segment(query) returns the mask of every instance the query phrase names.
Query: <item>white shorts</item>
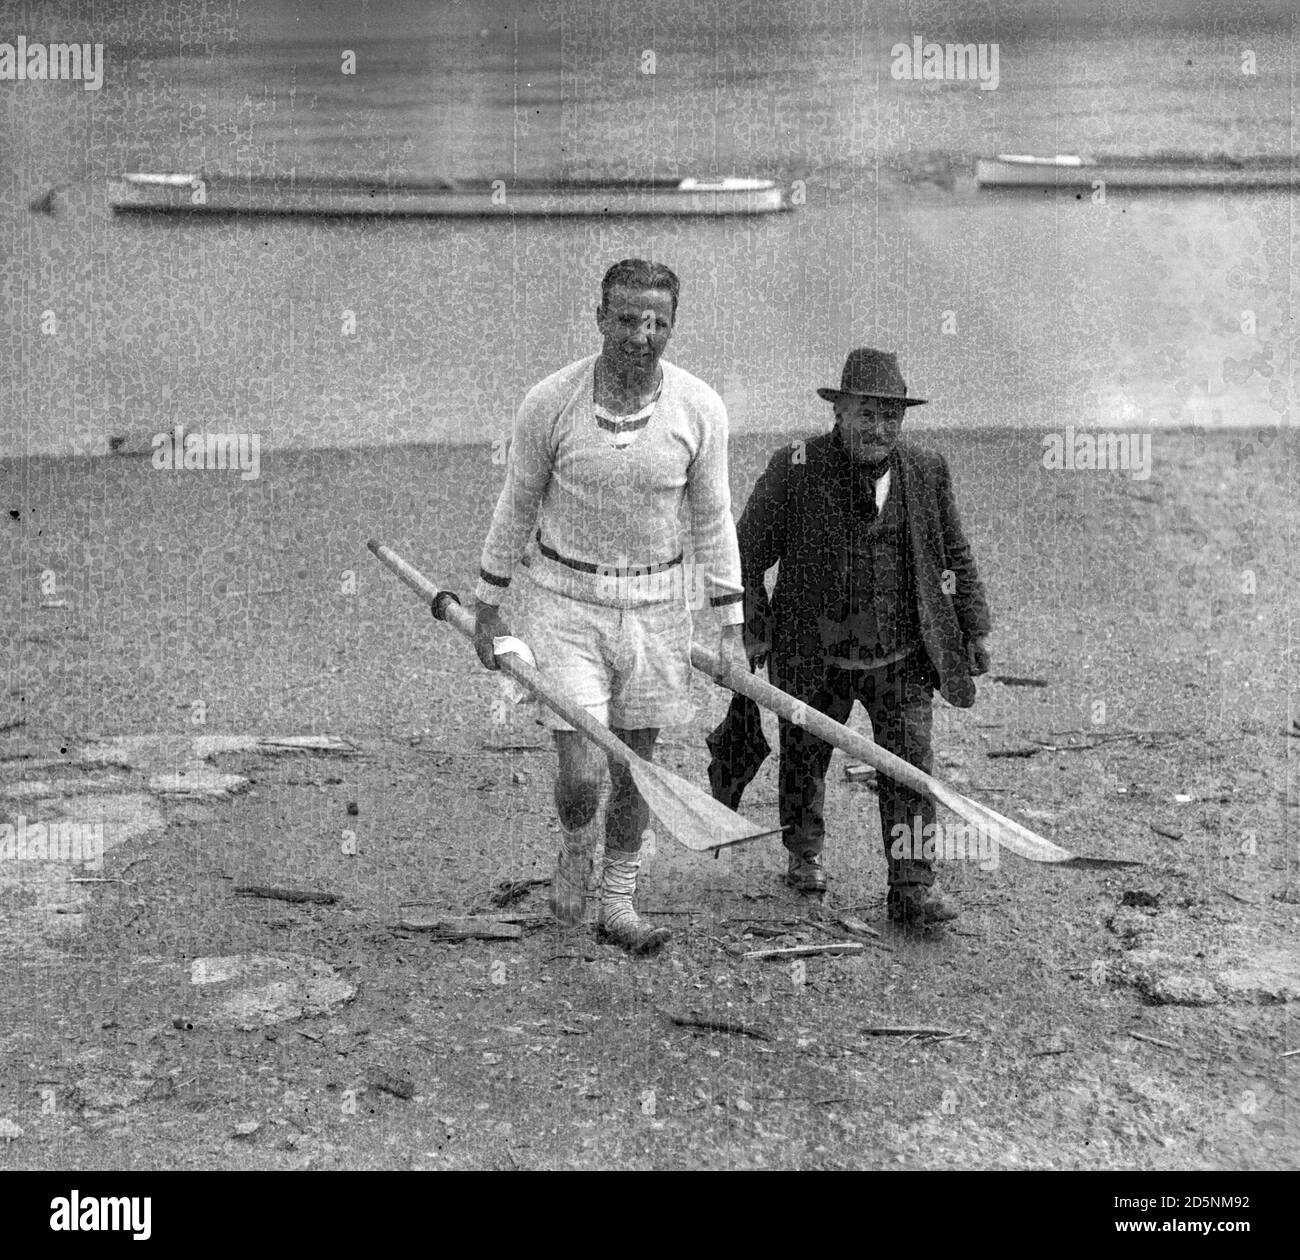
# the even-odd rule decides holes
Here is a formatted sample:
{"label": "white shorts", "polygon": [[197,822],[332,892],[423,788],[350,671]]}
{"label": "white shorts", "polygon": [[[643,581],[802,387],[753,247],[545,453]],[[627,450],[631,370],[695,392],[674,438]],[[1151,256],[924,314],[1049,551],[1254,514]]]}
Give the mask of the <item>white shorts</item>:
{"label": "white shorts", "polygon": [[[520,606],[511,618],[511,632],[524,640],[533,651],[539,668],[567,694],[603,723],[615,729],[636,730],[682,724],[691,720],[695,707],[690,698],[692,618],[684,601],[667,601],[625,609],[573,599],[526,580],[519,584]],[[573,730],[570,724],[539,701],[543,723],[551,730]]]}

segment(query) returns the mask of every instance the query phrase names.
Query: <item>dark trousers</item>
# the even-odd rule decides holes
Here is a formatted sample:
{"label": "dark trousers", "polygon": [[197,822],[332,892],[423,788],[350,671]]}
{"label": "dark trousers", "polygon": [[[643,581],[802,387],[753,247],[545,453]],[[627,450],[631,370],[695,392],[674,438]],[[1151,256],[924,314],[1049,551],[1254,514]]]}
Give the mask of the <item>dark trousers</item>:
{"label": "dark trousers", "polygon": [[[862,703],[870,718],[874,742],[928,773],[932,770],[932,701],[935,677],[929,659],[922,648],[899,662],[877,669],[846,670],[825,664],[810,677],[804,669],[802,680],[773,678],[773,683],[841,724],[847,721],[855,699]],[[800,726],[780,720],[779,815],[785,831],[784,844],[791,852],[821,853],[824,842],[824,779],[834,748]],[[936,821],[935,803],[880,773],[877,782],[880,817],[890,888],[929,887],[935,881],[931,863],[920,859],[892,857],[890,850],[897,826],[923,829]]]}

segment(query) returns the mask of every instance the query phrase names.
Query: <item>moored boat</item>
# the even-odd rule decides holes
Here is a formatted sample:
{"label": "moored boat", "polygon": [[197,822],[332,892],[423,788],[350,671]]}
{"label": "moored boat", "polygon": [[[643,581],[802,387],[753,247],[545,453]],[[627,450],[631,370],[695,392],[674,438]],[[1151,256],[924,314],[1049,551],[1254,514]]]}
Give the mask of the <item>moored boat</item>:
{"label": "moored boat", "polygon": [[1300,185],[1300,167],[1292,157],[1251,157],[1239,159],[1193,155],[1166,155],[1141,158],[1116,156],[1092,158],[1073,154],[1044,157],[1000,153],[994,157],[977,159],[975,170],[976,183],[979,187],[1092,189],[1097,183],[1112,187],[1202,190],[1280,188]]}
{"label": "moored boat", "polygon": [[118,213],[145,212],[327,216],[442,216],[465,217],[758,214],[790,209],[791,205],[784,186],[770,179],[732,177],[647,181],[591,181],[567,182],[505,179],[466,181],[444,179],[421,183],[286,177],[272,178],[176,173],[128,173],[110,180],[110,206]]}

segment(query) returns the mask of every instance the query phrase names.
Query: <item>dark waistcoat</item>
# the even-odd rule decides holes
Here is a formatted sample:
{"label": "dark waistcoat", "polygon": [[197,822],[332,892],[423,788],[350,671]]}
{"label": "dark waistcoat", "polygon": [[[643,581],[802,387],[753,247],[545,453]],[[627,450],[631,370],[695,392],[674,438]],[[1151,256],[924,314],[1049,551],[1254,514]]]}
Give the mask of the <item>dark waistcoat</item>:
{"label": "dark waistcoat", "polygon": [[844,581],[839,607],[832,616],[823,615],[820,622],[823,643],[830,657],[863,661],[892,656],[918,645],[922,639],[916,607],[900,469],[893,465],[889,494],[880,513],[868,513],[868,504],[874,501],[874,486],[866,478],[854,478],[847,511],[832,523],[844,531]]}

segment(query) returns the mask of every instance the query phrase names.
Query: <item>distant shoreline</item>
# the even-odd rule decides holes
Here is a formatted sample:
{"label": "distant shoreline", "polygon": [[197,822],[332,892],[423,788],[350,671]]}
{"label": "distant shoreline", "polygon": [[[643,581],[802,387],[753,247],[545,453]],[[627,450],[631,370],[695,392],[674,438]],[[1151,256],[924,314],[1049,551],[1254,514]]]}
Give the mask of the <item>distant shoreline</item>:
{"label": "distant shoreline", "polygon": [[[453,451],[492,447],[496,438],[472,442],[438,440],[318,445],[289,444],[264,448],[267,454],[312,455],[330,453],[348,454],[387,451]],[[1281,421],[1270,425],[1249,421],[1221,420],[1210,426],[1194,422],[1159,424],[1071,425],[1079,433],[1131,432],[1135,433],[1190,434],[1199,431],[1205,435],[1224,434],[1238,435],[1257,430],[1276,430],[1279,436],[1291,430],[1300,433],[1300,426]],[[1058,431],[1061,426],[1045,422],[1037,425],[921,425],[904,433],[905,438],[918,439],[931,435],[964,439],[983,436],[1028,435]],[[65,452],[41,452],[30,454],[0,453],[0,467],[21,461],[106,460],[110,461],[148,459],[152,456],[151,450],[134,447],[128,450],[83,453]],[[801,426],[767,430],[748,430],[729,434],[730,444],[747,443],[761,439],[776,442],[811,437],[830,429],[829,422],[825,427]]]}

